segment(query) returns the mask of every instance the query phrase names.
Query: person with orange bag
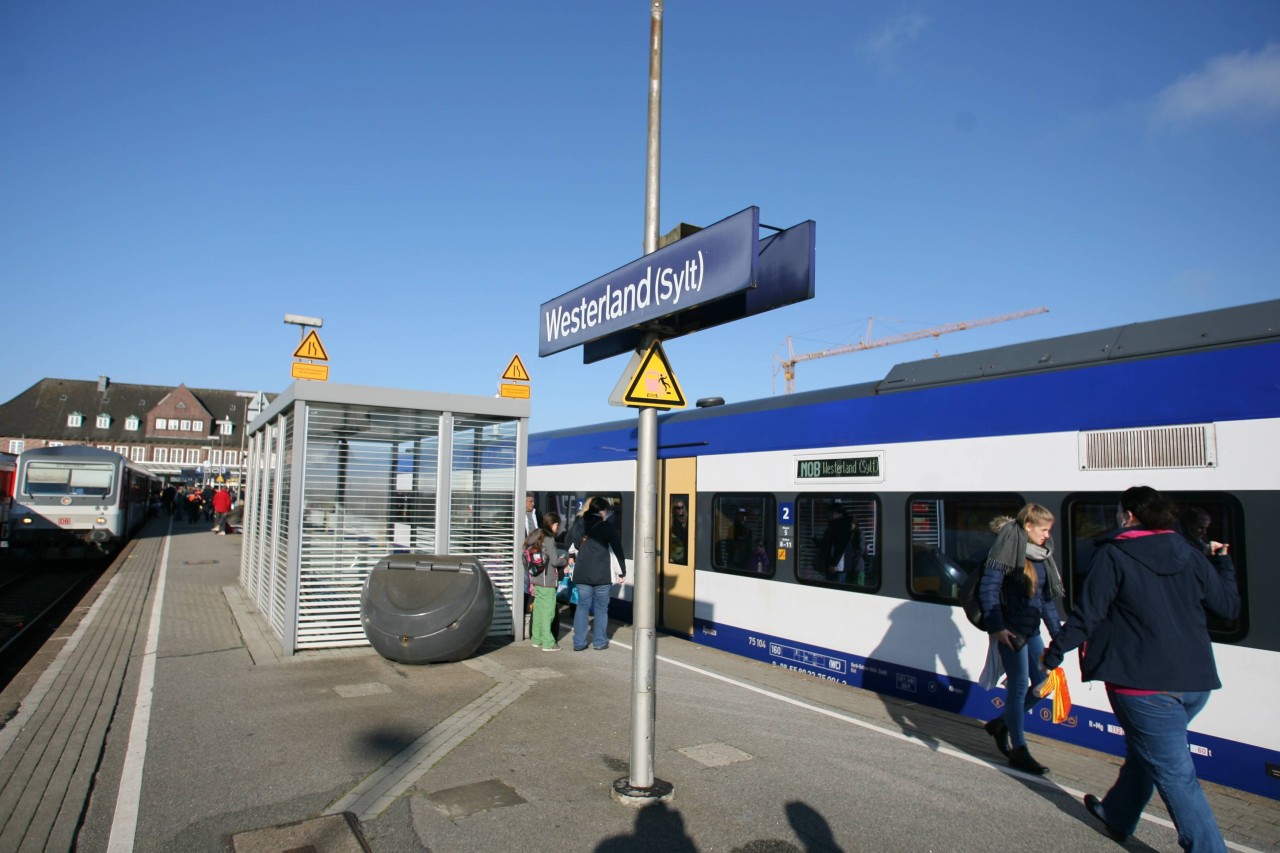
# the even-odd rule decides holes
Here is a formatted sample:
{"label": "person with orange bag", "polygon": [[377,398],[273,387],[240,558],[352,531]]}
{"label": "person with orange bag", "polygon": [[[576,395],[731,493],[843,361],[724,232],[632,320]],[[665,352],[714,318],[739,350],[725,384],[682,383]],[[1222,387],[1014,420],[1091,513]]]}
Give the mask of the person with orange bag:
{"label": "person with orange bag", "polygon": [[1080,656],[1083,681],[1104,680],[1113,711],[1124,730],[1126,756],[1116,781],[1103,799],[1086,793],[1083,803],[1114,841],[1123,842],[1133,833],[1153,792],[1158,790],[1175,825],[1183,850],[1226,852],[1225,844],[1208,801],[1198,782],[1187,739],[1188,724],[1205,705],[1211,690],[1221,687],[1207,627],[1206,609],[1229,620],[1238,617],[1240,601],[1228,544],[1213,542],[1208,557],[1177,533],[1174,509],[1152,488],[1139,485],[1123,492],[1116,518],[1119,529],[1100,539],[1068,623],[1048,647],[1043,660],[1046,669],[1056,668],[1068,652],[1087,643]]}

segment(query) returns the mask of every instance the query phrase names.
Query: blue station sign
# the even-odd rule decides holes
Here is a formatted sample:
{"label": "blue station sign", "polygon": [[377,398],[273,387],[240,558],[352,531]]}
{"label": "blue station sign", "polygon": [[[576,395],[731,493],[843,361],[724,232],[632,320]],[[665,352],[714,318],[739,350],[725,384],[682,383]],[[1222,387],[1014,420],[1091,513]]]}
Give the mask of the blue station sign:
{"label": "blue station sign", "polygon": [[753,206],[545,303],[540,306],[539,357],[546,356],[642,326],[742,292],[755,286],[758,266],[757,239],[759,228],[759,208]]}

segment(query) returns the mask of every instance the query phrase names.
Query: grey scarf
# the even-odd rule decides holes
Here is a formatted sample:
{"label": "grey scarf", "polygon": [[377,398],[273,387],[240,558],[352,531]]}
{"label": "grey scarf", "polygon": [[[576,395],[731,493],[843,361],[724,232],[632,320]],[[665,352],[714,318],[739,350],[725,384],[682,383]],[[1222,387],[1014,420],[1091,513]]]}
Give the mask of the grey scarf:
{"label": "grey scarf", "polygon": [[1052,538],[1047,539],[1043,547],[1028,541],[1025,529],[1012,518],[998,530],[996,541],[989,552],[985,567],[997,569],[1006,575],[1022,571],[1025,559],[1044,562],[1049,593],[1052,598],[1060,598],[1065,594],[1059,571],[1053,556],[1053,543]]}

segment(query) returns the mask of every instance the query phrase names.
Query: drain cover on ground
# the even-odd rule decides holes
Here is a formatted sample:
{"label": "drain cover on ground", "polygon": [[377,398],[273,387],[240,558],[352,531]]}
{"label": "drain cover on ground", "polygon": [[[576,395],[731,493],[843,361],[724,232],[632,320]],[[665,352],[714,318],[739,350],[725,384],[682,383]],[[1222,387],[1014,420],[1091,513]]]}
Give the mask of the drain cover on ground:
{"label": "drain cover on ground", "polygon": [[690,758],[709,767],[721,766],[748,760],[754,757],[749,754],[735,748],[722,743],[712,743],[678,749],[678,751]]}
{"label": "drain cover on ground", "polygon": [[323,816],[296,823],[250,831],[233,835],[230,840],[230,849],[238,853],[370,853],[370,849],[360,831],[358,822],[353,814],[347,813]]}
{"label": "drain cover on ground", "polygon": [[428,795],[430,800],[451,819],[456,819],[501,807],[523,804],[527,801],[509,786],[496,779],[493,779],[438,791]]}
{"label": "drain cover on ground", "polygon": [[221,561],[214,559],[208,559],[204,560],[194,560],[184,561],[183,565],[193,566],[202,565],[212,565],[217,564]]}

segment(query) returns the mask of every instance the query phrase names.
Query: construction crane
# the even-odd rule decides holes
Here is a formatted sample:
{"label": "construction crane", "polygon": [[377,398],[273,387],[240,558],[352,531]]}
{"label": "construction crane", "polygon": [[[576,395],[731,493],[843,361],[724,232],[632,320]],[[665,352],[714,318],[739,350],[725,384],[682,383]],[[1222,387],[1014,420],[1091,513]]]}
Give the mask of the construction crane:
{"label": "construction crane", "polygon": [[[970,321],[959,322],[871,341],[871,326],[873,318],[869,320],[865,338],[861,341],[813,352],[797,355],[793,352],[791,337],[787,338],[788,359],[783,360],[774,355],[784,374],[784,394],[794,393],[795,377],[795,366],[799,363],[841,354],[907,342],[940,335],[1008,321],[1049,312],[1047,306]],[[777,367],[774,372],[776,380]]]}

